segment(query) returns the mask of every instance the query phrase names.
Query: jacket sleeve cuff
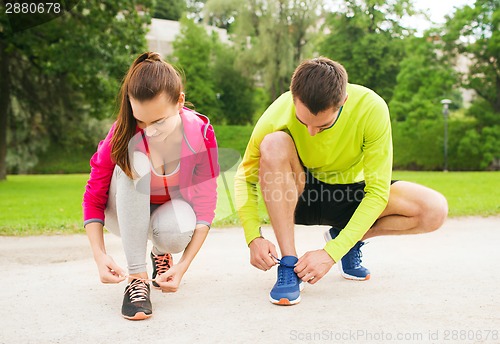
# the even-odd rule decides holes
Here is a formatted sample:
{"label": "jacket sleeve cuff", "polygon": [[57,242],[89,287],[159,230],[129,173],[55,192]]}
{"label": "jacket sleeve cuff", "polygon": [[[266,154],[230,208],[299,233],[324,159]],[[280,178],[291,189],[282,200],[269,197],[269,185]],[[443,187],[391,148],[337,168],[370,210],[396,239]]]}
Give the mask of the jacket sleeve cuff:
{"label": "jacket sleeve cuff", "polygon": [[85,220],[84,223],[84,228],[87,224],[95,222],[101,223],[104,227],[104,221],[101,219],[96,218],[92,218],[92,219]]}
{"label": "jacket sleeve cuff", "polygon": [[255,229],[245,231],[245,237],[247,245],[247,246],[255,239],[262,236],[261,228],[259,227],[253,228]]}
{"label": "jacket sleeve cuff", "polygon": [[335,242],[334,240],[330,240],[324,247],[324,249],[334,261],[336,263],[338,263],[342,257],[342,256],[338,254],[339,252],[338,246]]}
{"label": "jacket sleeve cuff", "polygon": [[197,221],[196,224],[199,225],[197,224],[202,224],[208,226],[209,230],[211,227],[211,223],[208,223],[210,222],[199,220],[201,221]]}

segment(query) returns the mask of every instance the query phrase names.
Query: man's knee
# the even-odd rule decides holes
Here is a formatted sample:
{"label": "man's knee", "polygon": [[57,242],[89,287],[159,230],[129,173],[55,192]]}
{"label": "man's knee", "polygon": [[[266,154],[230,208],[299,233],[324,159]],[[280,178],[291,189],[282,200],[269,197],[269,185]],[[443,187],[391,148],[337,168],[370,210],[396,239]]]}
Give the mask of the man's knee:
{"label": "man's knee", "polygon": [[424,201],[425,206],[423,207],[421,216],[424,228],[429,231],[433,231],[441,227],[446,219],[448,214],[448,204],[446,199],[440,192],[435,192],[432,198],[428,199]]}
{"label": "man's knee", "polygon": [[260,161],[265,164],[270,164],[281,163],[285,161],[289,161],[290,159],[289,153],[294,146],[293,141],[289,135],[284,132],[278,131],[266,135],[260,145],[260,152],[261,156]]}

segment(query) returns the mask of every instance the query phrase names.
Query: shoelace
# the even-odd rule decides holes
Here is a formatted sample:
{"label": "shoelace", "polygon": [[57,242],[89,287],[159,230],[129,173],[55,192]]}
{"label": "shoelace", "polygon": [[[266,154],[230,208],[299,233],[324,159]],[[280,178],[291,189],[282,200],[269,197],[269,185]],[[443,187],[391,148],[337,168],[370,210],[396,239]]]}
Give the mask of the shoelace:
{"label": "shoelace", "polygon": [[272,256],[280,265],[278,268],[278,278],[277,282],[278,286],[280,286],[288,284],[293,284],[296,278],[296,275],[293,269],[294,267],[293,265],[289,265],[285,264],[282,260],[276,257]]}
{"label": "shoelace", "polygon": [[364,244],[365,246],[365,242],[359,241],[353,248],[354,250],[352,254],[349,255],[350,259],[349,262],[353,268],[354,267],[361,265],[362,259],[362,255],[361,248]]}
{"label": "shoelace", "polygon": [[148,288],[146,282],[140,279],[134,279],[127,287],[125,291],[125,293],[130,292],[130,299],[132,303],[141,301],[145,301],[147,300]]}
{"label": "shoelace", "polygon": [[170,269],[172,264],[172,258],[171,254],[168,253],[164,255],[154,255],[154,257],[156,268],[157,275],[160,275],[164,273]]}

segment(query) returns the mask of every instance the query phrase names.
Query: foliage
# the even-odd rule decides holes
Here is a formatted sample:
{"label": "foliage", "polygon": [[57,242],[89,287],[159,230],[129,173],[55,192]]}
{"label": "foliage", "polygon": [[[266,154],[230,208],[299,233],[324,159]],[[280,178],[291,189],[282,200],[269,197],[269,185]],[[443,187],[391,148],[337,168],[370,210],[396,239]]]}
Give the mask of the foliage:
{"label": "foliage", "polygon": [[216,44],[215,49],[214,79],[219,95],[221,116],[226,124],[233,125],[239,125],[248,124],[253,122],[253,115],[257,106],[254,95],[255,91],[252,81],[236,69],[236,51],[231,47],[220,44]]}
{"label": "foliage", "polygon": [[242,0],[208,0],[204,7],[203,12],[204,22],[210,25],[212,25],[231,31],[232,25],[234,22],[235,18],[238,14],[238,11],[242,4]]}
{"label": "foliage", "polygon": [[[439,118],[434,120],[426,119],[419,121],[392,122],[394,153],[394,169],[429,170],[442,170],[444,165],[444,134],[443,119]],[[499,156],[500,150],[498,143],[500,139],[500,126],[486,127],[479,132],[476,128],[476,120],[468,118],[456,118],[452,112],[448,124],[448,169],[452,171],[483,170],[500,170]]]}
{"label": "foliage", "polygon": [[196,110],[214,119],[220,119],[220,105],[218,101],[213,72],[213,40],[204,28],[190,20],[185,18],[181,20],[181,31],[173,43],[174,51],[171,61],[172,60],[185,76],[185,87],[186,99],[195,105]]}
{"label": "foliage", "polygon": [[[96,133],[93,142],[85,145],[76,145],[71,148],[59,146],[53,146],[40,156],[38,163],[28,170],[27,173],[42,174],[55,174],[59,173],[63,174],[76,173],[89,173],[90,169],[89,162],[90,158],[95,151],[98,143],[104,138],[110,126],[109,121],[97,122],[92,127]],[[244,153],[249,139],[253,130],[253,126],[247,126],[219,125],[215,124],[214,128],[219,148],[229,148],[237,151],[241,157]]]}
{"label": "foliage", "polygon": [[394,168],[401,169],[434,170],[442,169],[443,163],[443,123],[425,119],[415,123],[409,121],[393,123],[392,127],[393,133],[394,157]]}
{"label": "foliage", "polygon": [[180,19],[183,15],[187,8],[185,0],[157,0],[155,1],[153,17],[160,19],[172,20],[176,21]]}
{"label": "foliage", "polygon": [[407,39],[407,51],[409,52],[400,64],[400,70],[397,76],[397,87],[395,88],[393,96],[389,104],[392,118],[399,121],[409,120],[418,121],[425,119],[438,119],[442,111],[441,99],[452,99],[453,105],[462,103],[460,93],[454,87],[458,81],[452,65],[448,62],[444,56],[439,57],[437,53],[438,46],[432,36],[420,38],[416,37]]}
{"label": "foliage", "polygon": [[500,121],[500,0],[476,0],[473,6],[465,6],[455,11],[453,17],[449,17],[443,29],[443,39],[446,44],[445,48],[447,53],[458,58],[460,56],[465,57],[468,61],[466,70],[462,74],[461,87],[472,89],[478,96],[468,110],[467,115],[475,120],[475,127],[468,130],[460,143],[459,150],[469,160],[473,159],[479,162],[481,168],[498,169],[500,164],[500,151],[498,144]]}
{"label": "foliage", "polygon": [[203,21],[203,9],[207,0],[186,0],[187,12],[187,17],[197,23],[199,23]]}
{"label": "foliage", "polygon": [[330,32],[319,45],[319,52],[343,64],[348,72],[350,81],[371,88],[383,97],[387,102],[391,100],[400,66],[400,61],[405,55],[403,39],[411,35],[412,31],[402,26],[402,16],[415,14],[411,1],[407,0],[393,0],[389,1],[375,0],[344,0],[344,7],[333,12],[327,17],[326,26]]}
{"label": "foliage", "polygon": [[453,16],[448,18],[444,28],[443,39],[446,43],[446,48],[448,52],[456,56],[459,54],[469,59],[468,70],[463,76],[463,86],[472,89],[482,98],[488,102],[495,113],[500,117],[500,0],[476,0],[473,6],[466,6],[456,10]]}
{"label": "foliage", "polygon": [[253,0],[251,1],[241,1],[241,6],[235,19],[235,43],[238,49],[238,65],[245,75],[254,77],[257,84],[263,84],[269,94],[271,102],[288,89],[291,76],[295,68],[303,58],[308,57],[314,48],[309,44],[318,33],[319,29],[318,25],[319,13],[323,6],[323,0]]}
{"label": "foliage", "polygon": [[[10,169],[25,170],[50,143],[65,144],[74,142],[82,124],[92,117],[103,118],[114,111],[114,102],[120,81],[134,56],[145,49],[145,33],[149,18],[147,10],[150,6],[149,0],[141,1],[141,12],[136,10],[137,1],[103,2],[93,0],[79,1],[76,6],[62,16],[43,24],[20,31],[11,30],[2,8],[0,15],[0,64],[2,68],[0,84],[0,111],[1,127],[0,138],[8,138]],[[0,178],[4,177],[5,166],[4,140],[0,140]]]}
{"label": "foliage", "polygon": [[251,123],[255,109],[254,86],[250,79],[244,75],[235,68],[236,53],[233,47],[221,43],[215,34],[209,35],[204,27],[188,19],[182,19],[181,24],[181,32],[174,42],[174,48],[173,61],[183,72],[185,76],[185,84],[187,99],[194,104],[197,110],[211,117],[217,123],[240,124]]}
{"label": "foliage", "polygon": [[230,148],[235,150],[242,156],[243,156],[252,132],[253,130],[253,126],[229,125],[215,125],[214,128],[218,143],[218,146],[222,148]]}

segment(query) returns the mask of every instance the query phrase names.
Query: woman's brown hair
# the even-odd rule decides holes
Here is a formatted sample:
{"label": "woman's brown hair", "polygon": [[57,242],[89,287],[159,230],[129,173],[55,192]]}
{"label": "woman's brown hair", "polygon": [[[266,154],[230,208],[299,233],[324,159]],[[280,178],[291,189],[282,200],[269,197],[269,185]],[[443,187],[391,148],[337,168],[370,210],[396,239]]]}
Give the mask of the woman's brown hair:
{"label": "woman's brown hair", "polygon": [[177,103],[181,93],[183,91],[182,80],[179,74],[172,65],[162,60],[161,56],[157,53],[153,52],[145,52],[138,57],[132,64],[127,73],[122,84],[120,92],[120,105],[115,128],[111,142],[111,157],[130,179],[133,177],[130,162],[128,149],[130,141],[135,134],[137,122],[133,115],[132,109],[129,98],[132,98],[140,102],[150,100],[154,98],[163,92],[167,95],[167,99],[173,103]]}

